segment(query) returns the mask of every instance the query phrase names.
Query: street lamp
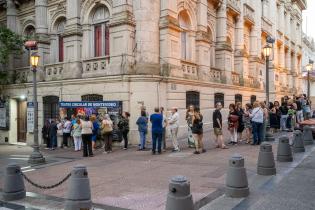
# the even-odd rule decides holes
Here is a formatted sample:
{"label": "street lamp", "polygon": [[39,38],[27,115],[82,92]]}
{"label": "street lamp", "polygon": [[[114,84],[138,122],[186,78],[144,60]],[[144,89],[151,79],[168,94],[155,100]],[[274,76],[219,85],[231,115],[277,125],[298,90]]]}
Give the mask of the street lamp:
{"label": "street lamp", "polygon": [[271,44],[267,44],[263,49],[263,53],[266,60],[266,104],[268,108],[269,106],[269,58],[272,52],[272,46],[269,45]]}
{"label": "street lamp", "polygon": [[25,43],[25,47],[29,50],[30,50],[30,65],[31,70],[33,73],[33,96],[34,116],[34,131],[33,129],[34,138],[33,151],[29,158],[28,162],[32,164],[36,164],[45,163],[45,159],[41,153],[39,148],[38,135],[38,112],[37,91],[37,87],[36,74],[40,56],[35,52],[31,52],[33,50],[37,48],[37,43],[34,41],[29,41]]}
{"label": "street lamp", "polygon": [[310,98],[310,73],[313,69],[313,63],[315,63],[311,60],[309,60],[309,64],[306,65],[307,75],[307,83],[308,81],[307,86],[307,97]]}

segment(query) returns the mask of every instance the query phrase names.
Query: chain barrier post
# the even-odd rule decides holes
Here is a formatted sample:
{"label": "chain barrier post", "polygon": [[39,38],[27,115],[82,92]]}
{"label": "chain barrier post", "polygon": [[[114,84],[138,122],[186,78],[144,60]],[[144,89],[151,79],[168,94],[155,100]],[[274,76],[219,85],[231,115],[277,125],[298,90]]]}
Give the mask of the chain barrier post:
{"label": "chain barrier post", "polygon": [[312,145],[313,143],[313,139],[312,130],[310,126],[304,126],[303,129],[303,137],[304,145]]}
{"label": "chain barrier post", "polygon": [[287,136],[283,136],[279,138],[279,142],[277,152],[277,161],[282,162],[292,162],[293,160],[292,151],[289,142],[289,138]]}
{"label": "chain barrier post", "polygon": [[260,150],[258,159],[257,170],[257,174],[262,175],[268,176],[271,175],[275,175],[276,173],[275,163],[274,159],[274,155],[272,149],[272,145],[267,143],[262,143],[260,147]]}
{"label": "chain barrier post", "polygon": [[294,153],[298,153],[305,152],[305,148],[303,138],[302,140],[302,135],[301,131],[297,130],[295,132],[294,130],[293,136],[294,134],[293,139],[293,149]]}
{"label": "chain barrier post", "polygon": [[21,172],[21,167],[14,163],[10,163],[12,164],[8,164],[5,170],[4,180],[3,193],[3,199],[7,201],[22,199],[26,197],[26,192],[23,178]]}
{"label": "chain barrier post", "polygon": [[169,191],[167,197],[166,210],[192,210],[194,209],[192,196],[190,192],[190,183],[185,176],[175,176],[170,180],[169,187]]}
{"label": "chain barrier post", "polygon": [[92,209],[91,193],[90,189],[90,185],[87,170],[85,166],[75,166],[72,171],[69,183],[68,189],[65,206],[65,210]]}

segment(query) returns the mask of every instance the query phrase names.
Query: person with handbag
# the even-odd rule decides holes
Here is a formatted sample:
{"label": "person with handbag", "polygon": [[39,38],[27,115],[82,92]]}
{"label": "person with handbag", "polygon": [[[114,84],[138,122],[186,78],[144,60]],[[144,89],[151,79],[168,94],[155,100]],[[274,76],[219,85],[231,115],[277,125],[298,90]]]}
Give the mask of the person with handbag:
{"label": "person with handbag", "polygon": [[101,134],[105,143],[105,149],[104,153],[107,154],[112,152],[112,146],[113,128],[113,123],[108,114],[106,114],[103,121],[102,120],[101,130]]}
{"label": "person with handbag", "polygon": [[229,107],[228,124],[228,129],[231,135],[230,142],[227,144],[236,145],[237,145],[238,140],[237,137],[237,133],[239,118],[239,116],[237,112],[236,108],[234,104],[230,104]]}
{"label": "person with handbag", "polygon": [[250,145],[259,145],[263,139],[263,127],[264,117],[264,113],[258,101],[255,101],[253,105],[253,110],[251,114],[249,115],[251,118],[252,123],[253,139],[253,143]]}
{"label": "person with handbag", "polygon": [[138,129],[140,137],[139,151],[141,151],[145,149],[146,137],[148,126],[148,118],[146,117],[146,113],[145,111],[141,111],[141,116],[137,119],[136,124],[138,125]]}
{"label": "person with handbag", "polygon": [[190,105],[187,110],[186,115],[186,119],[188,127],[188,144],[189,148],[195,148],[193,135],[192,134],[192,117],[194,113],[195,107],[192,105]]}
{"label": "person with handbag", "polygon": [[192,133],[195,140],[195,150],[194,154],[198,154],[206,152],[205,148],[204,150],[203,139],[203,117],[200,112],[200,109],[196,107],[194,113],[192,117]]}
{"label": "person with handbag", "polygon": [[92,146],[92,139],[93,129],[93,125],[88,116],[86,116],[85,115],[84,120],[82,118],[80,122],[81,124],[81,132],[83,144],[83,157],[89,157],[87,156],[93,157]]}

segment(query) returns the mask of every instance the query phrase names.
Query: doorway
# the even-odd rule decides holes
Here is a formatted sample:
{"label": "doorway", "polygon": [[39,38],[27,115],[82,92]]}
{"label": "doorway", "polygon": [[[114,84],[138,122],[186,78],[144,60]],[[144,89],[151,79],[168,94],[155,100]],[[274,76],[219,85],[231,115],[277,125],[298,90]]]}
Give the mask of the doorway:
{"label": "doorway", "polygon": [[27,110],[27,102],[25,101],[17,101],[17,141],[20,142],[26,142],[27,126],[27,116],[26,118]]}

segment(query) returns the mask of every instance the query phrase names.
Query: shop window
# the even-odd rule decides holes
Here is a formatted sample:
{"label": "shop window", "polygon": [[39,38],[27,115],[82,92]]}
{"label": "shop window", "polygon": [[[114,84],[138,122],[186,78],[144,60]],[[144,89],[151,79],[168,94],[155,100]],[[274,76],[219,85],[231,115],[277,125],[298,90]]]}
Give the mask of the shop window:
{"label": "shop window", "polygon": [[190,105],[192,105],[196,107],[200,107],[200,93],[195,91],[190,91],[186,92],[186,105],[187,109]]}
{"label": "shop window", "polygon": [[59,97],[55,96],[46,96],[44,97],[43,98],[43,103],[44,119],[44,123],[46,120],[55,119],[59,118]]}
{"label": "shop window", "polygon": [[235,97],[235,104],[239,102],[242,103],[242,95],[240,94],[236,94]]}
{"label": "shop window", "polygon": [[102,95],[94,94],[87,94],[89,95],[85,95],[81,96],[81,100],[84,101],[103,101],[103,97]]}
{"label": "shop window", "polygon": [[256,100],[256,95],[251,95],[250,99],[250,103],[253,104]]}
{"label": "shop window", "polygon": [[224,106],[224,94],[222,93],[215,93],[214,98],[214,108],[219,101],[222,105],[223,108]]}

